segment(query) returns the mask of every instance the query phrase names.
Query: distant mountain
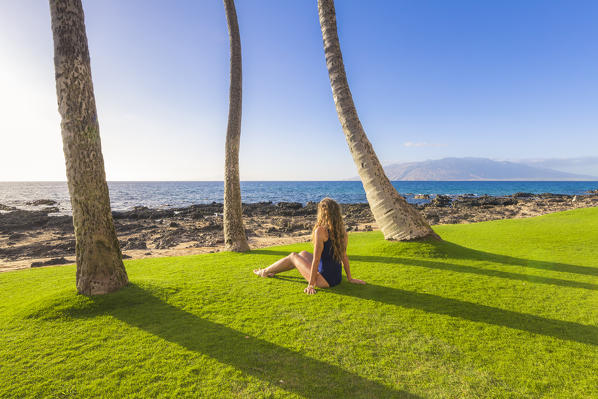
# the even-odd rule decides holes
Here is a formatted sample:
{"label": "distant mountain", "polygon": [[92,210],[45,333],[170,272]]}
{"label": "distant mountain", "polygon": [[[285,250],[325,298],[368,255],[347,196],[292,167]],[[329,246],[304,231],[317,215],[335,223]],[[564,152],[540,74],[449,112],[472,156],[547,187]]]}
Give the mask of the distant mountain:
{"label": "distant mountain", "polygon": [[457,181],[462,180],[596,180],[596,177],[576,174],[531,166],[519,163],[504,161],[495,161],[484,158],[446,158],[438,160],[429,160],[421,162],[416,162],[393,164],[383,167],[390,180],[430,180],[434,181],[453,180]]}
{"label": "distant mountain", "polygon": [[577,174],[587,174],[595,176],[598,176],[598,156],[593,156],[592,157],[562,158],[527,159],[511,160],[511,161],[535,167],[550,169],[565,172]]}

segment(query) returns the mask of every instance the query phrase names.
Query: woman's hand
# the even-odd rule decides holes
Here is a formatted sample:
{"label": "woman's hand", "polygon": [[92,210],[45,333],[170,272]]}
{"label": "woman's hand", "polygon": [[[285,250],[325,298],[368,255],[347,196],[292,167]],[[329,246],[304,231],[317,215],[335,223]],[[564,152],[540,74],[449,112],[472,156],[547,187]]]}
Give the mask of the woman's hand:
{"label": "woman's hand", "polygon": [[310,285],[309,285],[304,289],[304,293],[308,294],[309,295],[314,294],[318,291],[316,291],[314,286]]}
{"label": "woman's hand", "polygon": [[366,284],[366,282],[362,280],[353,278],[347,280],[350,281],[348,282],[355,284],[362,284],[362,285]]}

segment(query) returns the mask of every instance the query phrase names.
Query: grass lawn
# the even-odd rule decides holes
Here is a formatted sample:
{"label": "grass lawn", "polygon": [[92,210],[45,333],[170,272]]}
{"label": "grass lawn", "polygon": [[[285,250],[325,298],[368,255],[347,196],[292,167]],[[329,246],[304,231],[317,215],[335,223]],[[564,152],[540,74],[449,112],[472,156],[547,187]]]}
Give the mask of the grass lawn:
{"label": "grass lawn", "polygon": [[425,243],[385,242],[379,232],[350,234],[349,253],[353,275],[369,282],[366,286],[343,284],[309,297],[302,292],[306,284],[295,270],[268,280],[252,275],[251,268],[268,264],[291,251],[311,250],[307,244],[262,249],[246,254],[220,253],[194,256],[125,261],[132,285],[109,296],[89,298],[75,294],[75,266],[41,268],[0,274],[0,397],[203,397],[412,398],[537,398],[597,398],[598,390],[598,208],[588,208],[534,218],[434,227],[445,241]]}

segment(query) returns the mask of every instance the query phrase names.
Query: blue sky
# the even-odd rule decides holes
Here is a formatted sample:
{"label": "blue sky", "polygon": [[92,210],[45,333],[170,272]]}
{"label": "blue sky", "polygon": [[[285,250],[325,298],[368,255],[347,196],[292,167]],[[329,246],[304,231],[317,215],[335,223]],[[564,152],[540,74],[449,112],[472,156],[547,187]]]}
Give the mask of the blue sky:
{"label": "blue sky", "polygon": [[[475,156],[503,160],[596,157],[598,144],[598,1],[402,1],[362,1],[336,0],[340,39],[349,81],[362,123],[383,164],[449,157]],[[222,1],[84,0],[94,82],[107,175],[110,180],[222,180],[225,129],[228,109],[228,37]],[[320,180],[345,178],[356,174],[334,107],[324,59],[316,1],[237,0],[237,9],[242,40],[244,89],[241,146],[241,179],[246,180]],[[65,171],[55,93],[49,9],[46,1],[24,0],[0,2],[0,112],[0,180],[65,180]],[[587,174],[598,174],[598,166],[587,170]]]}

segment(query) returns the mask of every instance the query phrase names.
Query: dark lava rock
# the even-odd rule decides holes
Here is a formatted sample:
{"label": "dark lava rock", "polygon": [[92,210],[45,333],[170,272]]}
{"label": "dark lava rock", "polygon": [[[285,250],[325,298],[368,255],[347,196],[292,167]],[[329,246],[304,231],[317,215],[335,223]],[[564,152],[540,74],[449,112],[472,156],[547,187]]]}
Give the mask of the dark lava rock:
{"label": "dark lava rock", "polygon": [[436,197],[432,200],[430,204],[433,206],[442,207],[446,207],[451,205],[451,199],[449,196],[441,195],[436,195]]}
{"label": "dark lava rock", "polygon": [[139,249],[147,249],[147,246],[146,241],[140,238],[130,238],[126,241],[121,241],[121,248],[124,249],[130,250]]}
{"label": "dark lava rock", "polygon": [[122,255],[122,259],[130,259],[131,257],[132,256],[123,253]]}
{"label": "dark lava rock", "polygon": [[58,243],[51,243],[47,244],[37,243],[12,247],[0,247],[0,258],[5,258],[11,260],[13,260],[25,257],[33,258],[72,255],[75,253],[75,240],[66,240]]}
{"label": "dark lava rock", "polygon": [[[365,203],[360,204],[341,204],[342,213],[346,218],[350,218],[356,222],[368,222],[373,220],[373,216],[370,209],[369,204]],[[314,210],[313,214],[314,216],[317,214],[317,210]]]}
{"label": "dark lava rock", "polygon": [[11,232],[21,230],[19,231],[38,229],[45,226],[50,218],[47,211],[37,211],[16,210],[11,212],[0,214],[0,232]]}
{"label": "dark lava rock", "polygon": [[309,229],[310,227],[309,225],[302,223],[292,223],[286,226],[285,225],[284,231],[290,233],[302,231]]}
{"label": "dark lava rock", "polygon": [[565,194],[559,194],[547,193],[543,193],[538,196],[545,199],[560,198],[565,198],[570,197],[569,195]]}
{"label": "dark lava rock", "polygon": [[517,200],[513,198],[503,197],[496,197],[485,195],[479,198],[481,205],[483,205],[504,206],[517,204],[518,202]]}
{"label": "dark lava rock", "polygon": [[424,216],[428,222],[428,223],[433,224],[438,224],[440,220],[440,218],[438,214],[434,213],[432,214],[425,214]]}
{"label": "dark lava rock", "polygon": [[165,249],[173,247],[177,245],[177,243],[175,239],[169,238],[164,238],[164,237],[154,241],[155,247],[157,249]]}
{"label": "dark lava rock", "polygon": [[309,212],[305,210],[302,204],[297,202],[281,202],[271,207],[269,214],[275,214],[283,216],[303,216],[308,214]]}
{"label": "dark lava rock", "polygon": [[9,240],[14,241],[18,241],[23,239],[27,236],[25,234],[21,233],[13,233],[8,236]]}
{"label": "dark lava rock", "polygon": [[188,232],[181,228],[182,229],[178,229],[164,232],[162,236],[154,240],[154,243],[157,249],[165,249],[174,247],[182,242],[188,241],[192,241],[194,237],[192,233]]}
{"label": "dark lava rock", "polygon": [[479,199],[477,198],[467,198],[459,197],[452,203],[452,207],[455,208],[465,208],[478,207],[482,205]]}
{"label": "dark lava rock", "polygon": [[308,201],[304,207],[305,210],[309,212],[313,212],[314,214],[318,211],[317,210],[318,203],[312,201]]}
{"label": "dark lava rock", "polygon": [[142,223],[134,222],[129,223],[123,222],[120,220],[116,220],[115,223],[115,227],[118,233],[127,233],[136,231],[145,230],[146,229],[146,225]]}
{"label": "dark lava rock", "polygon": [[206,231],[221,230],[223,227],[222,223],[218,223],[214,221],[210,220],[208,224],[200,229],[202,230],[200,231]]}
{"label": "dark lava rock", "polygon": [[219,214],[223,212],[223,205],[219,203],[213,202],[210,204],[200,204],[192,205],[187,207],[174,209],[175,214],[180,217],[187,217],[195,220],[199,220],[203,219],[207,216],[212,216],[215,214]]}
{"label": "dark lava rock", "polygon": [[[145,207],[137,207],[128,211],[114,211],[113,216],[115,220],[124,219],[150,219],[159,220],[175,216],[178,218],[199,220],[216,217],[221,218],[223,211],[223,203],[213,202],[209,204],[198,204],[180,208],[158,210]],[[317,209],[317,203],[310,202],[304,206],[298,202],[282,202],[275,204],[270,201],[268,202],[248,203],[242,204],[242,208],[244,216],[301,216],[316,215]]]}
{"label": "dark lava rock", "polygon": [[72,216],[65,215],[63,216],[50,216],[46,225],[47,228],[53,228],[61,231],[67,233],[74,233],[74,230]]}
{"label": "dark lava rock", "polygon": [[15,207],[6,205],[0,204],[0,211],[9,211],[18,210]]}
{"label": "dark lava rock", "polygon": [[31,201],[26,202],[26,205],[34,206],[49,205],[49,206],[53,205],[57,205],[57,202],[53,200],[47,199],[41,199],[37,200]]}
{"label": "dark lava rock", "polygon": [[479,197],[465,197],[461,196],[456,199],[452,204],[452,208],[469,208],[480,207],[483,209],[489,209],[495,206],[504,206],[517,204],[518,202],[515,198],[507,197],[497,197],[486,195]]}
{"label": "dark lava rock", "polygon": [[524,192],[518,192],[512,195],[513,198],[527,198],[535,196],[533,195],[535,194]]}
{"label": "dark lava rock", "polygon": [[300,209],[304,206],[301,203],[297,202],[281,202],[277,204],[277,207],[281,209],[292,209],[297,210],[295,209]]}
{"label": "dark lava rock", "polygon": [[138,206],[128,211],[114,211],[112,212],[114,219],[160,219],[175,216],[175,210],[171,209],[153,209],[143,206]]}
{"label": "dark lava rock", "polygon": [[180,224],[176,222],[172,221],[171,223],[170,221],[169,227],[174,227],[172,228],[180,227]]}
{"label": "dark lava rock", "polygon": [[41,262],[42,261],[36,262],[31,263],[31,267],[36,267],[52,265],[56,265],[71,264],[75,263],[75,261],[66,259],[63,257],[59,258],[54,258],[47,261]]}
{"label": "dark lava rock", "polygon": [[33,230],[37,230],[41,228],[53,228],[68,232],[73,232],[72,216],[48,216],[49,211],[53,212],[54,208],[46,209],[33,211],[23,210],[16,210],[6,213],[0,214],[0,232],[9,232]]}

